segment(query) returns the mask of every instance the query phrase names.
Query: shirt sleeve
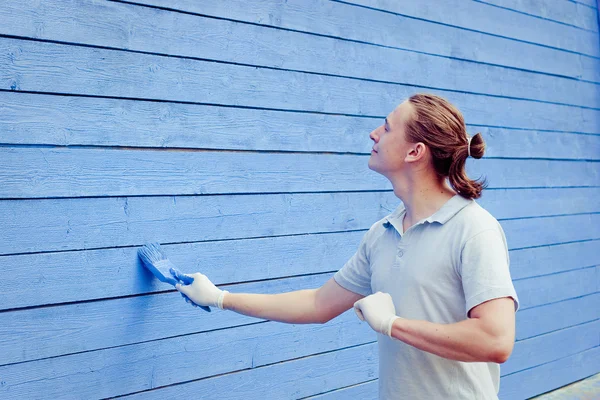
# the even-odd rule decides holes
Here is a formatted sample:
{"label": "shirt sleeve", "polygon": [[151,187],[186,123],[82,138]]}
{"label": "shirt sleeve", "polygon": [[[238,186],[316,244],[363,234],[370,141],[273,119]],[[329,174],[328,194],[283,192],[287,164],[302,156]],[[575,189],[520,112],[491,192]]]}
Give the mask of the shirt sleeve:
{"label": "shirt sleeve", "polygon": [[505,297],[512,297],[516,312],[519,307],[519,301],[510,275],[509,264],[509,254],[505,236],[502,229],[499,225],[497,229],[491,229],[480,232],[465,243],[461,253],[461,276],[466,304],[466,316],[473,307],[489,300]]}
{"label": "shirt sleeve", "polygon": [[334,276],[335,281],[344,288],[353,292],[366,296],[372,294],[371,283],[371,272],[368,254],[368,247],[370,230],[363,237],[356,252]]}

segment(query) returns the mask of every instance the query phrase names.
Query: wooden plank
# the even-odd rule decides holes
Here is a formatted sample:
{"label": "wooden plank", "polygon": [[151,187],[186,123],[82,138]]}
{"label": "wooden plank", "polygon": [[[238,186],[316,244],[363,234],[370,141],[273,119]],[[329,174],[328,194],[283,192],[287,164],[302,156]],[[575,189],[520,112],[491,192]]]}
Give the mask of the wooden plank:
{"label": "wooden plank", "polygon": [[499,398],[503,400],[522,399],[531,397],[562,386],[572,382],[592,375],[600,369],[600,345],[590,350],[558,360],[530,369],[509,375],[502,378],[500,389]]}
{"label": "wooden plank", "polygon": [[[270,322],[239,327],[235,329],[214,331],[114,348],[0,367],[4,384],[1,389],[13,396],[30,398],[42,395],[53,397],[62,393],[71,393],[88,398],[108,397],[152,389],[241,370],[249,370],[283,361],[357,345],[374,340],[374,334],[351,313],[346,313],[324,326],[306,325],[289,325]],[[568,356],[598,346],[597,330],[600,321],[593,322],[524,341],[517,342],[512,356],[502,368],[505,375]],[[202,354],[202,358],[219,362],[199,363],[194,354]],[[354,388],[361,392],[367,388]]]}
{"label": "wooden plank", "polygon": [[401,15],[408,16],[434,22],[519,40],[583,54],[595,57],[599,56],[597,33],[586,31],[562,24],[536,18],[509,10],[474,1],[464,2],[460,0],[451,0],[440,3],[436,2],[415,2],[408,0],[401,1],[395,0],[346,0],[345,2],[364,6]]}
{"label": "wooden plank", "polygon": [[[411,86],[285,71],[145,54],[2,38],[0,44],[0,89],[39,92],[200,103],[352,115],[380,116],[387,115],[397,103],[423,88]],[[531,101],[428,89],[427,91],[444,96],[459,107],[469,123],[478,125],[571,131],[597,133],[600,120],[600,110]]]}
{"label": "wooden plank", "polygon": [[[381,192],[279,194],[155,197],[49,199],[24,201],[7,200],[0,201],[0,224],[4,227],[0,232],[0,255],[40,252],[93,249],[142,245],[146,241],[173,243],[331,232],[353,230],[366,230],[379,219],[393,211],[401,202],[391,191]],[[599,212],[600,206],[596,188],[566,188],[562,189],[539,189],[487,190],[477,202],[499,220]],[[548,242],[544,244],[555,244],[560,242]]]}
{"label": "wooden plank", "polygon": [[[71,304],[52,307],[39,307],[22,310],[0,312],[0,351],[3,355],[3,364],[14,363],[137,343],[170,337],[233,327],[258,321],[256,319],[233,313],[214,310],[210,315],[185,304],[177,292],[171,290],[156,294]],[[600,293],[585,296],[536,307],[526,308],[517,312],[517,339],[519,340],[590,321],[600,319],[600,310],[597,306],[600,297]],[[334,273],[316,275],[221,286],[232,292],[267,293],[280,293],[296,290],[321,287]],[[525,290],[518,295],[529,296]],[[555,317],[563,314],[562,318]]]}
{"label": "wooden plank", "polygon": [[[476,201],[496,218],[500,220],[507,219],[562,215],[581,213],[595,213],[600,211],[600,199],[597,198],[598,188],[540,188],[538,189],[502,189],[484,190],[481,198]],[[477,174],[471,177],[476,178]]]}
{"label": "wooden plank", "polygon": [[513,280],[542,275],[563,272],[574,268],[587,267],[600,264],[599,240],[592,240],[590,241],[530,248],[519,250],[513,250],[510,252],[511,270],[511,275]]}
{"label": "wooden plank", "polygon": [[[0,92],[0,116],[1,144],[18,144],[76,146],[106,146],[250,150],[370,153],[372,142],[367,135],[381,123],[381,118],[358,117],[236,108],[189,104],[29,94],[16,92]],[[470,134],[481,132],[486,142],[486,157],[548,158],[600,160],[600,135],[567,134],[563,132],[520,130],[474,126],[467,126]]]}
{"label": "wooden plank", "polygon": [[596,12],[592,9],[576,2],[559,0],[560,1],[553,1],[550,5],[547,1],[541,0],[477,0],[481,2],[506,8],[547,19],[593,31],[598,33],[598,22]]}
{"label": "wooden plank", "polygon": [[[295,70],[431,87],[546,101],[598,108],[600,100],[596,85],[576,80],[441,57],[410,51],[347,41],[309,34],[162,10],[119,3],[93,3],[82,1],[63,0],[58,2],[26,5],[16,0],[6,0],[0,9],[0,17],[5,22],[0,28],[0,33],[25,37],[164,54]],[[91,21],[89,15],[96,15]]]}
{"label": "wooden plank", "polygon": [[508,360],[501,367],[502,376],[508,375],[554,361],[591,349],[600,345],[598,334],[600,327],[600,320],[595,321],[571,327],[547,334],[516,342],[512,353]]}
{"label": "wooden plank", "polygon": [[583,215],[548,217],[543,218],[511,220],[501,221],[501,224],[506,233],[508,245],[509,249],[515,249],[527,247],[541,246],[549,244],[558,244],[577,241],[591,240],[600,238],[600,214],[583,214]]}
{"label": "wooden plank", "polygon": [[[171,288],[154,279],[139,263],[136,247],[146,240],[166,242],[179,241],[183,244],[163,245],[170,259],[184,271],[200,270],[218,284],[224,284],[334,271],[340,268],[355,251],[366,229],[396,206],[390,193],[358,193],[357,194],[292,195],[289,202],[279,196],[260,196],[261,211],[253,209],[259,203],[247,201],[245,197],[181,198],[175,203],[165,198],[132,198],[127,200],[128,216],[114,199],[63,200],[62,213],[55,207],[41,204],[38,212],[31,204],[11,203],[25,208],[4,208],[8,215],[14,215],[18,220],[3,219],[5,252],[39,251],[43,253],[0,256],[0,267],[5,277],[0,283],[0,309],[5,309],[107,298],[163,291]],[[512,279],[566,271],[600,264],[596,241],[510,251]],[[199,208],[209,212],[219,209],[223,215],[201,215]],[[87,247],[106,249],[53,252],[57,249],[78,250]],[[30,247],[17,248],[17,244],[30,243]],[[518,209],[507,202],[507,211]],[[166,217],[157,221],[156,214],[162,214]],[[356,231],[335,233],[349,228]],[[249,206],[246,210],[239,207],[240,203]],[[81,207],[95,211],[85,213]],[[512,231],[506,231],[508,238],[513,235]],[[248,239],[268,235],[278,236]],[[70,228],[71,234],[63,234]]]}
{"label": "wooden plank", "polygon": [[379,390],[378,385],[379,383],[377,379],[338,389],[325,393],[307,397],[303,400],[325,400],[323,399],[332,400],[336,400],[359,399],[366,400],[370,399],[375,400],[377,399]]}
{"label": "wooden plank", "polygon": [[579,296],[583,296],[600,292],[600,266],[593,266],[580,269],[544,276],[519,280],[514,282],[515,289],[519,297],[520,302],[523,309],[560,301]]}
{"label": "wooden plank", "polygon": [[598,307],[600,300],[600,293],[594,294],[545,305],[522,310],[518,311],[516,315],[517,320],[516,327],[516,340],[522,340],[575,325],[600,319],[600,307]]}
{"label": "wooden plank", "polygon": [[[353,314],[347,313],[324,325],[291,325],[272,322],[261,323],[224,330],[214,331],[126,346],[0,367],[3,384],[0,388],[0,394],[14,398],[105,398],[148,390],[242,370],[250,370],[285,361],[362,345],[376,340],[376,334]],[[319,356],[306,360],[310,364],[316,361]],[[350,368],[357,366],[352,363]]]}
{"label": "wooden plank", "polygon": [[[0,257],[0,267],[6,277],[0,284],[0,309],[53,304],[169,291],[173,288],[156,280],[141,266],[137,256],[137,247],[129,248],[53,253]],[[355,232],[224,241],[162,246],[172,261],[180,270],[190,273],[201,270],[217,285],[256,280],[271,279],[308,274],[331,272],[341,268],[356,250],[364,231]]]}
{"label": "wooden plank", "polygon": [[[391,47],[411,50],[459,59],[565,76],[597,82],[600,81],[600,70],[595,59],[581,55],[557,50],[541,46],[484,34],[441,24],[434,24],[414,18],[391,14],[342,3],[333,3],[322,0],[289,0],[285,3],[269,0],[254,1],[250,9],[243,0],[231,0],[226,3],[191,0],[136,0],[135,3],[153,5],[193,13],[312,33]],[[527,54],[527,57],[520,57],[521,54]]]}
{"label": "wooden plank", "polygon": [[[186,304],[177,291],[171,290],[159,294],[121,298],[109,300],[79,303],[53,307],[46,307],[4,312],[0,313],[0,352],[3,356],[1,361],[2,365],[111,347],[127,345],[160,339],[234,327],[262,321],[258,319],[216,309],[209,313]],[[334,275],[326,274],[224,286],[228,290],[235,292],[264,293],[281,293],[296,290],[318,288]]]}
{"label": "wooden plank", "polygon": [[361,193],[288,194],[229,196],[136,197],[126,198],[55,199],[27,201],[4,201],[0,203],[2,231],[0,243],[6,239],[16,243],[2,243],[1,254],[62,250],[76,250],[112,247],[137,246],[149,241],[165,243],[192,242],[332,232],[368,229],[374,222],[392,212],[401,202],[390,192],[365,192]]}
{"label": "wooden plank", "polygon": [[[167,151],[116,149],[24,148],[0,147],[0,179],[4,183],[0,189],[0,199],[64,197],[218,194],[378,190],[388,190],[392,187],[388,180],[368,168],[368,156],[347,154],[309,154],[190,151]],[[546,160],[483,159],[474,161],[469,158],[466,171],[472,178],[487,177],[490,188],[557,187],[600,187],[600,175],[596,162],[581,162]]]}
{"label": "wooden plank", "polygon": [[[202,398],[215,393],[226,393],[228,399],[263,399],[267,398],[288,399],[296,399],[331,390],[363,380],[372,379],[378,375],[377,344],[370,344],[315,356],[254,369],[247,370],[192,382],[181,385],[177,385],[124,397],[126,399],[158,399],[171,398],[179,396],[190,396]],[[302,381],[302,385],[297,384]]]}

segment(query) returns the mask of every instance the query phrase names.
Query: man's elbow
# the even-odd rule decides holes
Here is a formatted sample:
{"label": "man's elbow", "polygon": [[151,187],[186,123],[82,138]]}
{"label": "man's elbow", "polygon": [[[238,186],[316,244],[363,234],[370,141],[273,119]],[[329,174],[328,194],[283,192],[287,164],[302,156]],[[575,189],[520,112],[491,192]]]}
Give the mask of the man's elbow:
{"label": "man's elbow", "polygon": [[511,354],[513,349],[514,343],[513,339],[509,340],[505,339],[503,340],[498,340],[491,350],[489,357],[490,361],[496,363],[501,364],[507,361]]}

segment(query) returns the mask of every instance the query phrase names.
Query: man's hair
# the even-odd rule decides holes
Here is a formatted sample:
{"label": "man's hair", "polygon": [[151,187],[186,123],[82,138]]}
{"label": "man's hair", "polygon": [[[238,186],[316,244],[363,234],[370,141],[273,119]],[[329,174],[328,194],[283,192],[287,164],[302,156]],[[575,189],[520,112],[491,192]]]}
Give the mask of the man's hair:
{"label": "man's hair", "polygon": [[[414,110],[406,125],[406,137],[408,141],[413,143],[422,142],[430,149],[434,171],[441,177],[447,177],[454,190],[463,197],[471,199],[480,197],[483,189],[488,185],[485,180],[469,180],[465,170],[465,164],[469,154],[469,138],[467,134],[463,116],[459,110],[444,98],[430,94],[415,94],[408,99]],[[470,140],[470,156],[479,159],[485,154],[485,142],[479,132]]]}

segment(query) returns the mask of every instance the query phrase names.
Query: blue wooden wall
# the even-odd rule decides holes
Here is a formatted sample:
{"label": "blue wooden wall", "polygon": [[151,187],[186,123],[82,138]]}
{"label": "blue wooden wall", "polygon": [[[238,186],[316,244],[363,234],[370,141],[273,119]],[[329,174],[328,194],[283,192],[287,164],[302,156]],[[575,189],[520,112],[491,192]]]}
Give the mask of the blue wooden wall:
{"label": "blue wooden wall", "polygon": [[147,0],[115,1],[92,0],[1,0],[0,17],[0,399],[64,398],[85,399],[114,397],[160,399],[188,396],[205,399],[376,399],[377,353],[375,334],[350,311],[324,325],[289,326],[216,310],[211,315],[186,305],[175,291],[151,278],[135,258],[138,245],[159,240],[175,264],[187,272],[201,271],[230,291],[274,293],[321,286],[353,254],[365,230],[399,204],[386,180],[366,168],[371,144],[368,135],[397,104],[414,92],[434,92],[448,98],[463,110],[471,133],[482,132],[489,147],[485,158],[469,164],[471,176],[487,175],[491,187],[479,202],[502,222],[511,249],[511,272],[523,306],[517,315],[517,342],[511,359],[502,366],[501,399],[522,399],[600,372],[600,51],[595,0],[446,0],[442,1],[382,0],[270,0],[250,1]]}

